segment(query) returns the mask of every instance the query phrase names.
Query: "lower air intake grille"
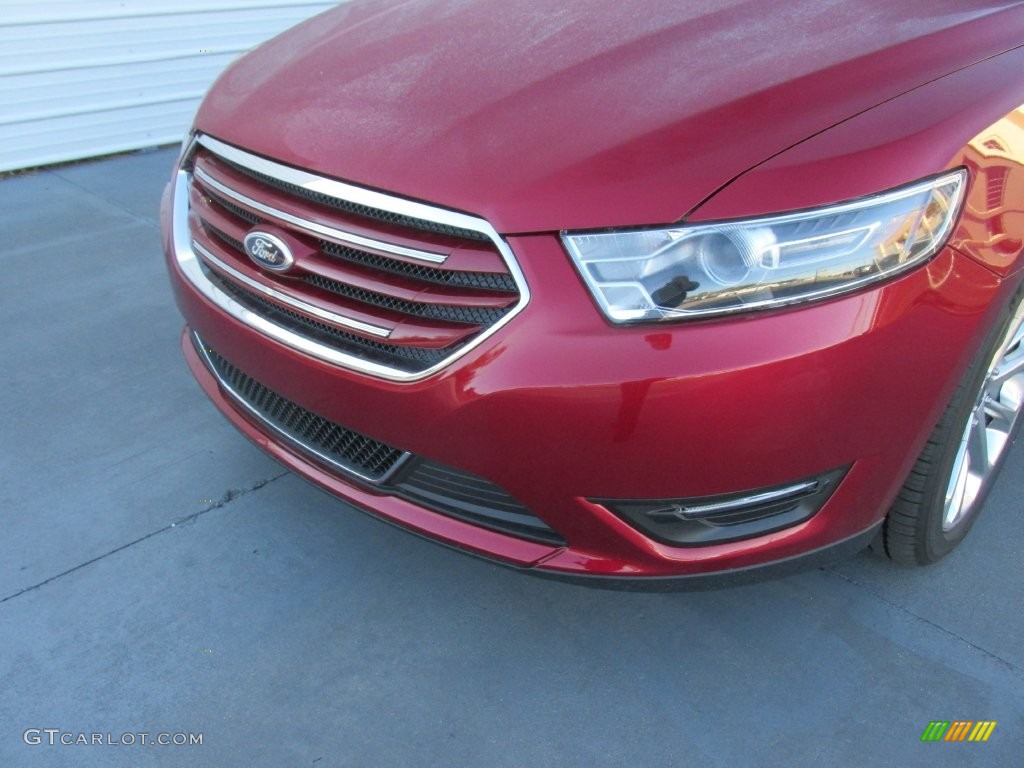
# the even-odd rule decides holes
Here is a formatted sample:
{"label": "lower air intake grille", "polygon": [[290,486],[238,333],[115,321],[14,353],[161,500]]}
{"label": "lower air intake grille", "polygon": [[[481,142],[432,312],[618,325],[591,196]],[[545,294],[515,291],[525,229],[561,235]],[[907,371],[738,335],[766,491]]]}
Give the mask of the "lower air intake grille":
{"label": "lower air intake grille", "polygon": [[277,394],[241,371],[211,349],[200,346],[201,353],[226,390],[264,423],[270,426],[305,453],[372,482],[379,482],[394,470],[407,454],[384,443],[372,439],[327,420]]}
{"label": "lower air intake grille", "polygon": [[401,494],[424,505],[477,524],[511,533],[523,538],[528,538],[559,545],[565,545],[564,539],[541,520],[532,514],[519,502],[501,488],[480,477],[430,461],[422,461],[409,464],[409,469],[403,471],[395,486]]}
{"label": "lower air intake grille", "polygon": [[405,498],[429,509],[488,528],[519,537],[564,546],[564,539],[500,487],[476,475],[418,457],[327,420],[269,389],[233,365],[193,334],[195,348],[220,383],[223,390],[261,425],[267,427],[314,461],[346,477],[370,483],[378,490]]}

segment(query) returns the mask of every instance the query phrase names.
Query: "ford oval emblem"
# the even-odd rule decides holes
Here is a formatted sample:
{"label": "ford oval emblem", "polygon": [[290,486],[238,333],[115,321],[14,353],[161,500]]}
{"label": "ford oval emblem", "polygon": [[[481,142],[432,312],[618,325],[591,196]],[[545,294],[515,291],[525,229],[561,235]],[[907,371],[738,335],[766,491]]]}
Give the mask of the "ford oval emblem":
{"label": "ford oval emblem", "polygon": [[283,240],[269,233],[258,231],[251,231],[244,237],[244,247],[247,254],[255,263],[270,270],[281,271],[287,270],[294,262],[294,258],[290,248]]}

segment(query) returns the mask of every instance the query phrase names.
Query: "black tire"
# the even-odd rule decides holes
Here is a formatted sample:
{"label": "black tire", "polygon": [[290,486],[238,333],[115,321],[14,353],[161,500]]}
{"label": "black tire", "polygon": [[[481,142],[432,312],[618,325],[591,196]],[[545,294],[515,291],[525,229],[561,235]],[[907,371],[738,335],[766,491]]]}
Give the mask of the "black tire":
{"label": "black tire", "polygon": [[926,565],[936,562],[951,552],[965,537],[975,522],[1005,458],[1021,419],[1012,422],[1005,445],[991,465],[970,505],[956,519],[946,522],[947,505],[945,497],[953,479],[954,465],[959,470],[958,457],[968,426],[978,411],[997,355],[1002,359],[1010,347],[1002,350],[1012,326],[1019,326],[1024,287],[1020,287],[998,318],[932,433],[892,506],[872,547],[895,562],[908,565]]}

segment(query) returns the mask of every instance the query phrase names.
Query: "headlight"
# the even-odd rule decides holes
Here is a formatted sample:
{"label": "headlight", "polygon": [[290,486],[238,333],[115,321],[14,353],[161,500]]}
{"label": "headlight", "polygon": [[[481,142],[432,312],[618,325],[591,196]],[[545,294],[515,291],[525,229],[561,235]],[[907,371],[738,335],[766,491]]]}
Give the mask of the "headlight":
{"label": "headlight", "polygon": [[669,320],[769,308],[827,297],[885,279],[926,261],[942,247],[958,215],[967,171],[960,170],[873,197],[796,213],[739,221],[611,233],[564,233],[563,241],[603,312],[614,322]]}

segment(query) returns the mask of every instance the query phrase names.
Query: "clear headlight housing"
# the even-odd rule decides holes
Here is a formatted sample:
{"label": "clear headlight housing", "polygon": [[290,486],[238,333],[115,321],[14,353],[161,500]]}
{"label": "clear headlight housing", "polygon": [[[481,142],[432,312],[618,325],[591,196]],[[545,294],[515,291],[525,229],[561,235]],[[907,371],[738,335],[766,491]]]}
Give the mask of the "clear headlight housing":
{"label": "clear headlight housing", "polygon": [[891,277],[926,261],[940,249],[948,237],[961,207],[967,173],[962,169],[872,197],[796,213],[736,221],[621,232],[563,233],[563,240],[583,278],[606,316],[615,323],[669,320],[764,309],[824,298]]}

